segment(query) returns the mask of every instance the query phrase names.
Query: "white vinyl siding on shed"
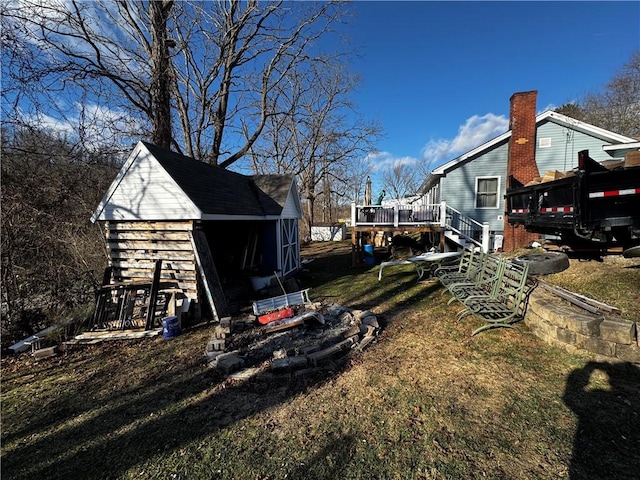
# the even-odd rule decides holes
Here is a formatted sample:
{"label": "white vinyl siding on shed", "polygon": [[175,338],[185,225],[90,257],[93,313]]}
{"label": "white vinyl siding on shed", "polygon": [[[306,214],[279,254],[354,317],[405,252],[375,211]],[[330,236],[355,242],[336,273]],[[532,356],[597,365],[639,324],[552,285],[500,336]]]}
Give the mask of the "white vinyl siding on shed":
{"label": "white vinyl siding on shed", "polygon": [[281,214],[281,218],[296,219],[302,218],[302,212],[300,204],[298,200],[298,196],[294,193],[294,185],[292,184],[287,196],[287,198]]}
{"label": "white vinyl siding on shed", "polygon": [[171,177],[158,163],[146,149],[141,146],[127,162],[127,166],[123,169],[99,207],[101,211],[96,220],[154,220],[197,219],[201,218],[201,212],[184,193]]}

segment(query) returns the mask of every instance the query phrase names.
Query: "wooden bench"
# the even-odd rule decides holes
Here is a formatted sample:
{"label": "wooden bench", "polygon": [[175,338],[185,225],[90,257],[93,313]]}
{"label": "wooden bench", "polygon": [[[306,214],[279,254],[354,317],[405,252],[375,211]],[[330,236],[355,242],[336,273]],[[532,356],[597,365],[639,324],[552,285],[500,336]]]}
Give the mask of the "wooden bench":
{"label": "wooden bench", "polygon": [[513,324],[522,319],[524,315],[524,301],[528,292],[527,286],[528,270],[528,264],[522,265],[505,260],[496,289],[490,294],[483,295],[475,294],[470,295],[463,299],[464,310],[458,314],[458,320],[471,314],[487,323],[473,331],[472,336],[489,329],[502,327],[513,328]]}

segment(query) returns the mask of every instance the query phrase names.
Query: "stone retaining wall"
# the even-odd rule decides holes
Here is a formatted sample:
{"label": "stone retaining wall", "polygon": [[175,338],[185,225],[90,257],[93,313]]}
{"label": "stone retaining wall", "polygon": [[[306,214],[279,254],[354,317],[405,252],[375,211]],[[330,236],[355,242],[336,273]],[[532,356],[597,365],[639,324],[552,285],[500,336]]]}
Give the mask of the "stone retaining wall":
{"label": "stone retaining wall", "polygon": [[562,346],[570,350],[577,349],[623,361],[640,363],[640,326],[634,322],[613,314],[592,313],[578,307],[546,290],[538,285],[530,294],[524,321],[535,335],[550,344]]}

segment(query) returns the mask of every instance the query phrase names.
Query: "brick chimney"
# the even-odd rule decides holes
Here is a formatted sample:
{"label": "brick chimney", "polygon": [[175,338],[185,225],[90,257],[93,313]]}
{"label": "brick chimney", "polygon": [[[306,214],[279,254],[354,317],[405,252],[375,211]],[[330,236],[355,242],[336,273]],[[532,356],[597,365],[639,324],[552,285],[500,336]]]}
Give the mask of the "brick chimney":
{"label": "brick chimney", "polygon": [[[511,134],[508,151],[507,170],[507,182],[510,175],[524,185],[540,175],[535,158],[536,142],[536,110],[537,90],[532,91],[514,93],[510,99],[510,126]],[[509,224],[505,215],[503,246],[505,251],[515,250],[519,248],[528,247],[539,235],[526,232],[523,226],[514,227]]]}

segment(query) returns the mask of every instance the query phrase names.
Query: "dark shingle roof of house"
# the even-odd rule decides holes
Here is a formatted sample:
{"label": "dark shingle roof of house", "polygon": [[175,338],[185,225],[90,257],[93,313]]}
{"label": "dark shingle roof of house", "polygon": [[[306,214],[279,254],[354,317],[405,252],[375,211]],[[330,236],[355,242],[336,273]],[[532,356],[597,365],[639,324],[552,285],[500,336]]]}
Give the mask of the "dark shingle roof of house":
{"label": "dark shingle roof of house", "polygon": [[247,176],[196,160],[178,153],[170,151],[144,141],[143,144],[185,193],[204,214],[236,215],[257,216],[280,215],[292,180],[290,176],[275,175],[252,177]]}

